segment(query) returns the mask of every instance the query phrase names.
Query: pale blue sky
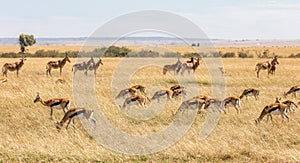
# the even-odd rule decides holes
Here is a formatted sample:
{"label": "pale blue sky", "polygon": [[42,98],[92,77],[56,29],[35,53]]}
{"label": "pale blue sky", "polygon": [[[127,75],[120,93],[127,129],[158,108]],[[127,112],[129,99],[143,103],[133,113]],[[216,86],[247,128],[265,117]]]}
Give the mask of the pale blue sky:
{"label": "pale blue sky", "polygon": [[36,37],[87,37],[96,29],[106,22],[116,17],[130,12],[143,10],[147,9],[168,11],[188,18],[198,25],[210,38],[231,39],[300,39],[300,2],[296,0],[285,0],[280,1],[272,0],[246,0],[242,1],[226,0],[213,0],[209,1],[195,0],[186,1],[172,0],[153,0],[149,1],[135,0],[109,0],[105,1],[87,0],[53,0],[49,1],[35,0],[28,0],[24,1],[18,0],[6,0],[1,3],[0,10],[0,37],[16,37],[21,33],[31,33],[36,35]]}

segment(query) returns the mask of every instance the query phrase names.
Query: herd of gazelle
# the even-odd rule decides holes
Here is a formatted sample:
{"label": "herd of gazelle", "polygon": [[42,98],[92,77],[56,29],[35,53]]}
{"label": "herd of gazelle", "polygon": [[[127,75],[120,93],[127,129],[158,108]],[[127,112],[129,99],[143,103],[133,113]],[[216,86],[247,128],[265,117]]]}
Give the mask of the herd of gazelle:
{"label": "herd of gazelle", "polygon": [[[77,71],[84,71],[84,74],[87,75],[87,71],[94,71],[94,75],[96,76],[96,72],[101,63],[101,65],[103,65],[101,57],[95,64],[95,62],[92,56],[91,58],[88,62],[78,63],[73,65],[72,70],[74,72],[74,76]],[[60,71],[60,77],[62,74],[62,70],[66,63],[68,62],[70,63],[71,62],[67,54],[66,54],[64,58],[62,60],[54,61],[49,61],[46,65],[46,73],[47,77],[48,75],[52,76],[51,71],[53,69],[59,69]],[[26,59],[26,57],[22,57],[19,62],[11,63],[5,63],[2,68],[2,76],[7,77],[7,72],[10,71],[16,71],[17,73],[17,78],[20,70],[24,64],[24,62]],[[0,80],[1,83],[3,81],[1,80]]]}

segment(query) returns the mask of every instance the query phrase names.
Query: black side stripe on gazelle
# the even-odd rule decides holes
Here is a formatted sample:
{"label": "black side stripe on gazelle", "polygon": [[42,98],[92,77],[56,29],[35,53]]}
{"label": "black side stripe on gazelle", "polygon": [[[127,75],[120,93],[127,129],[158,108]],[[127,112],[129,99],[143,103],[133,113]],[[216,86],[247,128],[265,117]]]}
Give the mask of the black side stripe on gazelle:
{"label": "black side stripe on gazelle", "polygon": [[277,106],[278,107],[274,107],[269,110],[268,113],[271,113],[272,111],[279,110],[281,108]]}
{"label": "black side stripe on gazelle", "polygon": [[58,101],[60,102],[56,102],[50,105],[50,107],[57,106],[55,105],[60,105],[62,101]]}
{"label": "black side stripe on gazelle", "polygon": [[79,111],[78,111],[74,113],[70,116],[70,120],[71,119],[75,116],[85,113],[85,110],[81,110]]}

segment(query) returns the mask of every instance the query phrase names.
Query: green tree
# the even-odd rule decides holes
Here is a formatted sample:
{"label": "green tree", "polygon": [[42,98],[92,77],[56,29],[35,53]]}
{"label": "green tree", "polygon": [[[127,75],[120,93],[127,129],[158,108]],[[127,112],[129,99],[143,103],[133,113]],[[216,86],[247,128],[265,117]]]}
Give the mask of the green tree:
{"label": "green tree", "polygon": [[20,48],[21,53],[25,53],[25,49],[27,46],[31,46],[35,44],[36,42],[36,40],[33,35],[24,34],[20,34],[19,38],[19,42]]}

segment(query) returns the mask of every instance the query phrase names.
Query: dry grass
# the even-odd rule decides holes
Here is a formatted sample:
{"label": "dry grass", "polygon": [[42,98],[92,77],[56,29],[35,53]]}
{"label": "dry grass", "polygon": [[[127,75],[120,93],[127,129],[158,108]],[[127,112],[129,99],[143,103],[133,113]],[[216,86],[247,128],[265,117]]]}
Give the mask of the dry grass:
{"label": "dry grass", "polygon": [[[50,161],[55,162],[62,161],[66,162],[75,161],[129,161],[166,161],[170,162],[179,161],[250,161],[265,162],[300,161],[300,121],[299,110],[289,115],[292,120],[288,123],[281,123],[281,116],[274,117],[274,124],[270,123],[266,124],[265,119],[259,127],[253,123],[265,105],[273,102],[277,96],[281,96],[283,92],[287,90],[292,86],[300,83],[299,68],[299,59],[280,59],[277,73],[275,77],[266,78],[266,71],[261,71],[261,79],[257,79],[254,70],[255,65],[260,59],[223,59],[224,64],[227,75],[226,79],[227,85],[226,91],[227,95],[240,95],[245,87],[254,87],[261,90],[261,98],[258,102],[251,98],[242,100],[242,113],[238,115],[233,108],[229,108],[229,114],[223,114],[216,128],[207,139],[200,141],[197,136],[205,119],[198,116],[191,128],[183,138],[169,148],[159,153],[143,156],[131,156],[115,153],[96,143],[83,129],[77,119],[75,132],[71,127],[66,132],[65,127],[59,134],[53,124],[63,116],[62,111],[54,111],[55,121],[49,119],[50,110],[39,103],[33,103],[37,91],[43,99],[55,97],[65,97],[72,98],[72,76],[71,69],[74,59],[64,67],[62,78],[66,80],[66,84],[56,84],[55,82],[59,77],[58,69],[52,71],[53,78],[47,78],[45,74],[45,65],[50,59],[28,58],[21,70],[18,79],[14,71],[8,73],[8,82],[0,85],[1,92],[0,97],[0,129],[1,133],[0,140],[0,161],[23,161]],[[167,106],[159,116],[147,121],[140,121],[129,118],[125,115],[112,103],[111,88],[111,77],[117,64],[122,59],[108,58],[103,58],[104,65],[96,76],[95,85],[98,101],[108,101],[103,104],[102,111],[111,123],[123,131],[133,134],[142,135],[156,132],[166,127],[174,118],[171,113],[181,102],[168,102]],[[150,66],[139,70],[132,77],[131,84],[145,84],[149,89],[154,86],[160,85],[167,88],[176,82],[175,78],[170,74],[163,76],[160,68]],[[201,64],[196,73],[197,83],[202,93],[211,93],[211,82],[205,65]],[[17,59],[9,59],[1,58],[0,66],[7,62],[13,62]],[[94,78],[90,71],[87,80],[91,80]],[[165,63],[174,63],[176,59],[171,59]],[[77,76],[84,77],[80,71]],[[300,101],[298,96],[294,101]]]}
{"label": "dry grass", "polygon": [[[271,57],[273,54],[278,55],[283,57],[287,57],[293,54],[298,54],[300,51],[300,47],[298,46],[282,46],[260,47],[247,47],[239,46],[233,47],[227,46],[225,47],[216,47],[216,51],[221,51],[223,54],[227,52],[234,52],[237,57],[238,52],[246,52],[251,55],[252,55],[257,58],[257,53],[262,53],[266,50],[268,50]],[[149,49],[157,51],[162,54],[165,52],[178,52],[182,54],[194,52],[198,49],[200,52],[204,50],[200,47],[182,46],[170,46],[152,47],[130,46],[126,46],[130,49],[135,50],[133,51],[138,51],[142,49]],[[81,50],[81,46],[33,46],[28,48],[30,53],[34,53],[38,50],[56,50],[61,52],[72,51],[77,51]],[[0,53],[11,52],[19,52],[19,46],[0,46]],[[100,47],[89,46],[85,46],[82,50],[86,51],[90,51]]]}

